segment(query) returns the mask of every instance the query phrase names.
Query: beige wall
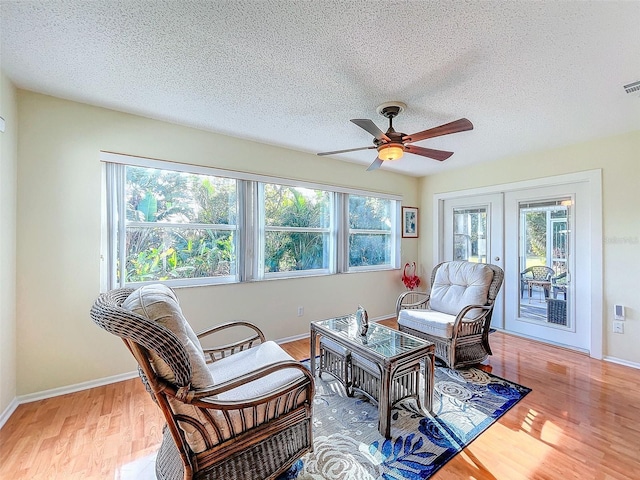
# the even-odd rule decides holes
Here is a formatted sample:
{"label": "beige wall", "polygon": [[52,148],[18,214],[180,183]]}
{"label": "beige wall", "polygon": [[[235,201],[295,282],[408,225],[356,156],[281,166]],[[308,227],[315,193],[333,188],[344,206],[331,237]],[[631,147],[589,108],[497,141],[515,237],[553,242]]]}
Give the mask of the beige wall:
{"label": "beige wall", "polygon": [[[133,371],[135,365],[119,340],[93,326],[87,312],[100,289],[101,166],[97,152],[104,150],[405,195],[404,205],[419,205],[422,225],[431,225],[433,194],[598,168],[603,169],[604,260],[605,354],[640,364],[640,356],[633,341],[640,336],[640,307],[634,287],[635,272],[640,265],[639,175],[640,132],[448,172],[419,180],[383,171],[367,174],[362,166],[237,139],[24,91],[17,91],[17,135],[14,90],[2,76],[1,114],[7,119],[7,132],[1,135],[2,157],[0,184],[2,219],[1,247],[4,254],[15,247],[13,232],[17,234],[17,292],[12,294],[15,267],[3,268],[0,275],[2,302],[0,332],[1,412],[13,397]],[[196,330],[231,319],[246,319],[259,324],[269,338],[276,339],[307,333],[309,321],[353,310],[360,301],[374,318],[391,314],[398,293],[402,291],[399,271],[390,271],[180,289],[178,293],[186,314]],[[403,262],[417,260],[428,270],[433,260],[431,235],[421,235],[420,240],[403,240]],[[610,335],[610,311],[614,302],[627,305],[626,334]],[[297,305],[305,306],[305,317],[296,317]],[[230,152],[216,159],[212,152]],[[12,179],[17,165],[17,190]]]}
{"label": "beige wall", "polygon": [[[433,224],[433,194],[508,183],[594,169],[602,169],[604,250],[603,254],[604,314],[603,351],[604,355],[640,365],[640,350],[637,345],[640,334],[640,297],[637,292],[637,273],[640,268],[640,130],[622,135],[517,157],[508,158],[479,166],[446,172],[421,179],[420,184],[420,212],[423,225]],[[611,333],[613,304],[625,304],[627,318],[624,335]],[[426,270],[432,268],[434,244],[431,237],[423,236],[420,240],[420,260]]]}
{"label": "beige wall", "polygon": [[17,109],[16,90],[9,80],[0,71],[0,115],[6,120],[5,133],[0,133],[0,252],[2,252],[2,266],[0,270],[0,414],[6,410],[16,395],[16,259],[16,180],[17,158]]}
{"label": "beige wall", "polygon": [[[100,150],[285,177],[404,195],[403,204],[415,205],[418,200],[418,179],[382,171],[367,173],[364,166],[260,144],[23,91],[18,91],[19,147],[18,180],[18,265],[17,394],[22,395],[133,371],[134,363],[120,341],[93,325],[87,313],[99,292],[100,280],[101,165],[98,159]],[[397,295],[402,291],[399,271],[392,271],[258,282],[254,283],[178,289],[178,293],[186,315],[196,330],[232,319],[246,319],[260,325],[268,338],[277,339],[307,333],[310,321],[355,310],[360,301],[373,318],[393,314]],[[418,241],[403,240],[403,262],[417,259]],[[305,307],[304,317],[296,316],[298,304]]]}

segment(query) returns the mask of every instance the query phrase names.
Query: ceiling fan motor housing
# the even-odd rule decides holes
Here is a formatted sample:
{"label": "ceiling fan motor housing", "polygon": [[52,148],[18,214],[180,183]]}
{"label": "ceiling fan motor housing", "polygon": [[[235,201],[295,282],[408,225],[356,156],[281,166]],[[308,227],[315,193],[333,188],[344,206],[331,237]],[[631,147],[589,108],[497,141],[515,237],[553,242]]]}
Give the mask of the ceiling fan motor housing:
{"label": "ceiling fan motor housing", "polygon": [[381,112],[381,116],[382,115],[387,118],[393,118],[397,116],[400,112],[401,111],[400,107],[396,106],[391,106],[387,107],[384,107]]}
{"label": "ceiling fan motor housing", "polygon": [[387,102],[380,105],[376,108],[377,113],[389,119],[393,118],[406,109],[406,104],[398,101],[394,101],[390,102]]}
{"label": "ceiling fan motor housing", "polygon": [[406,105],[400,102],[388,102],[378,106],[377,111],[379,114],[389,119],[389,127],[386,134],[389,141],[379,140],[374,141],[379,153],[379,158],[386,160],[395,160],[401,158],[405,148],[404,142],[402,140],[405,134],[400,132],[396,132],[393,127],[392,120],[394,118],[406,108]]}

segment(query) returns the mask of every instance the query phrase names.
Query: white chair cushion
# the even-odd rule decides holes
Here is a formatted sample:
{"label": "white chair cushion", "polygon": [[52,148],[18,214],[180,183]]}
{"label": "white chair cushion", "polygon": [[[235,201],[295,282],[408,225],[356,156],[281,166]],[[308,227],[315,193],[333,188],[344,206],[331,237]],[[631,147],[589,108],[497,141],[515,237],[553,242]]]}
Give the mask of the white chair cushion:
{"label": "white chair cushion", "polygon": [[[273,341],[268,341],[254,347],[234,354],[207,365],[213,377],[220,383],[236,378],[280,361],[290,361],[294,359]],[[253,397],[262,395],[296,380],[304,376],[302,372],[294,369],[286,369],[265,376],[259,379],[223,393],[217,396],[217,400],[234,401],[243,401]]]}
{"label": "white chair cushion", "polygon": [[[214,384],[214,378],[207,366],[202,348],[197,337],[183,315],[177,298],[170,288],[162,284],[153,284],[141,287],[133,292],[123,303],[122,307],[131,311],[149,320],[157,322],[172,331],[182,343],[190,360],[192,372],[191,385],[196,388],[203,388]],[[170,382],[175,383],[174,373],[170,368],[155,352],[151,351],[150,356],[153,365],[158,375]]]}
{"label": "white chair cushion", "polygon": [[[143,286],[131,294],[122,306],[150,320],[158,322],[173,332],[183,344],[191,363],[192,373],[191,386],[197,388],[203,388],[214,385],[214,377],[218,384],[251,372],[261,367],[292,358],[274,342],[268,342],[219,360],[211,364],[207,364],[199,340],[182,314],[177,298],[171,289],[161,284]],[[220,410],[210,410],[207,416],[199,408],[170,397],[169,402],[175,414],[190,417],[203,426],[215,443],[219,443],[242,431],[244,419],[253,421],[254,409],[244,409],[242,415],[236,410],[230,410],[229,415],[234,431],[229,430],[225,416]],[[289,369],[273,373],[224,393],[211,399],[227,401],[241,401],[265,394],[276,388],[294,381],[303,376],[299,370]],[[188,422],[178,422],[187,442],[194,453],[204,452],[208,447],[199,430]],[[279,402],[277,406],[270,407],[273,411],[267,412],[264,406],[255,409],[258,423],[278,415],[291,408],[289,402]],[[150,351],[150,357],[158,375],[174,383],[174,376],[169,366],[154,353]],[[306,401],[306,395],[301,395],[290,402],[299,405]]]}
{"label": "white chair cushion", "polygon": [[404,309],[400,311],[398,318],[398,324],[424,333],[442,338],[451,338],[453,333],[453,326],[456,316],[437,311],[420,309]]}
{"label": "white chair cushion", "polygon": [[[171,399],[171,404],[175,411],[196,419],[203,426],[215,443],[219,443],[232,437],[233,433],[243,432],[243,420],[253,424],[255,414],[257,423],[262,423],[268,417],[272,418],[306,402],[306,394],[289,400],[293,405],[283,401],[271,406],[271,411],[267,412],[264,404],[255,409],[245,408],[241,413],[237,410],[229,410],[228,415],[234,431],[229,430],[226,418],[220,410],[209,410],[210,416],[206,416],[197,408]],[[269,341],[259,345],[216,361],[207,365],[214,377],[221,383],[235,378],[280,361],[293,359],[274,342]],[[265,376],[211,398],[215,400],[242,402],[267,393],[296,380],[304,375],[298,370],[286,369]],[[207,446],[197,429],[186,423],[182,423],[181,427],[185,433],[185,437],[193,452],[198,453],[206,450]],[[277,412],[272,411],[277,408]]]}
{"label": "white chair cushion", "polygon": [[[430,296],[429,305],[431,310],[456,316],[463,308],[469,305],[486,305],[489,289],[493,276],[493,270],[488,265],[457,261],[444,263],[437,269]],[[472,310],[464,317],[470,319],[480,314],[478,310]]]}

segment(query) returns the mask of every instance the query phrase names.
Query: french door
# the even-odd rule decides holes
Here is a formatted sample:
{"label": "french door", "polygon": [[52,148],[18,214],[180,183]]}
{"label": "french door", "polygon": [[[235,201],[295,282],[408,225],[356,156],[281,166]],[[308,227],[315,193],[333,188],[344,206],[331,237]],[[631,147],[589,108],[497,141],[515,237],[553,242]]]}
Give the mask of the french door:
{"label": "french door", "polygon": [[495,305],[492,326],[512,333],[587,352],[593,357],[602,358],[602,282],[598,272],[602,269],[601,171],[590,171],[573,174],[483,188],[470,191],[435,195],[435,215],[438,220],[434,238],[434,261],[463,260],[499,265],[505,272],[505,281]]}
{"label": "french door", "polygon": [[592,275],[589,248],[589,223],[586,209],[583,203],[586,195],[584,183],[577,183],[509,192],[505,193],[505,236],[508,240],[504,256],[509,259],[506,265],[505,295],[507,300],[505,306],[505,330],[585,351],[590,349],[591,316],[589,311],[590,281]]}
{"label": "french door", "polygon": [[[443,221],[444,241],[442,245],[441,261],[456,260],[464,260],[479,263],[491,263],[503,267],[503,197],[501,193],[487,195],[479,195],[445,200],[443,206]],[[503,329],[503,293],[499,292],[492,317],[492,327]]]}

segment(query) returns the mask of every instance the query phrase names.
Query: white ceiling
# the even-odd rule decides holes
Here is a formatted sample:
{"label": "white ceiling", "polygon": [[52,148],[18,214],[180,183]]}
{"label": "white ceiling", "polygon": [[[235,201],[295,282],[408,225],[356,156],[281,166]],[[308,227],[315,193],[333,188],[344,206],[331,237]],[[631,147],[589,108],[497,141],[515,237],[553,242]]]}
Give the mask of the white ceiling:
{"label": "white ceiling", "polygon": [[[397,99],[409,106],[394,122],[395,129],[408,134],[465,117],[474,122],[474,130],[418,142],[422,146],[456,152],[444,163],[408,154],[398,162],[386,162],[382,169],[420,176],[472,164],[640,129],[640,94],[626,94],[623,85],[640,80],[640,1],[327,1],[205,1],[77,0],[1,1],[1,69],[18,87],[60,97],[312,153],[371,145],[372,136],[349,121],[353,118],[370,118],[384,131],[388,121],[376,113],[376,105]],[[334,157],[368,166],[376,157],[374,149]]]}

